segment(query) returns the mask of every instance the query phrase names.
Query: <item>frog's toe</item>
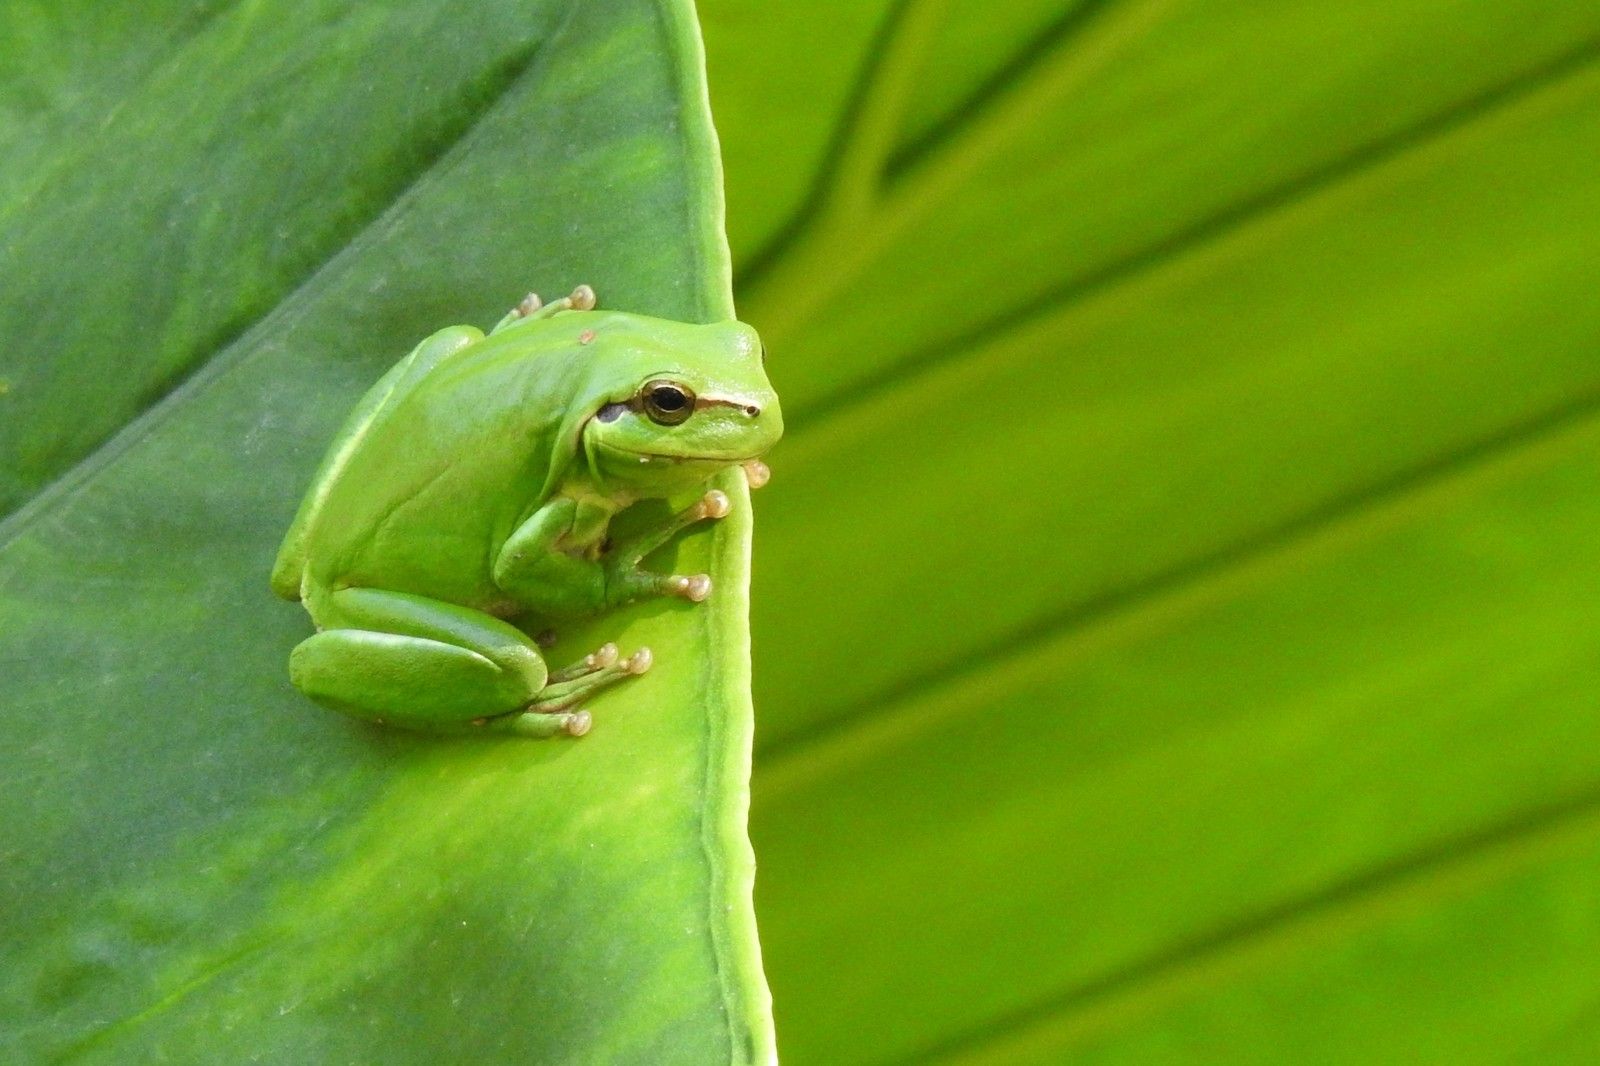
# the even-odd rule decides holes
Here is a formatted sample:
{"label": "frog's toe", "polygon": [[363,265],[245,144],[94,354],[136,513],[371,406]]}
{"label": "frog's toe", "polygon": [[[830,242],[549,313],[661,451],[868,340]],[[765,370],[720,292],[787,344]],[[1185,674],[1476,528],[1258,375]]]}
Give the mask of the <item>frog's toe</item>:
{"label": "frog's toe", "polygon": [[611,667],[618,663],[619,651],[615,643],[608,642],[593,652],[574,663],[560,670],[552,672],[547,679],[547,683],[558,683],[578,679]]}
{"label": "frog's toe", "polygon": [[533,738],[547,738],[563,735],[581,737],[593,727],[590,712],[580,710],[552,712],[527,711],[493,719],[476,721],[472,724],[486,727],[489,731]]}
{"label": "frog's toe", "polygon": [[731,511],[731,502],[728,496],[720,490],[713,489],[707,492],[696,505],[698,517],[704,519],[718,519],[726,516]]}
{"label": "frog's toe", "polygon": [[512,312],[518,317],[527,317],[537,311],[543,306],[541,298],[535,293],[529,292],[515,307]]}
{"label": "frog's toe", "polygon": [[748,485],[751,490],[759,489],[769,482],[771,477],[770,468],[760,460],[751,460],[741,465],[745,472]]}
{"label": "frog's toe", "polygon": [[592,310],[597,305],[597,298],[594,290],[588,284],[581,284],[576,287],[568,298],[572,309],[580,311]]}
{"label": "frog's toe", "polygon": [[668,594],[678,596],[693,602],[702,602],[707,598],[711,590],[711,578],[705,574],[696,575],[675,575],[665,580],[665,590]]}
{"label": "frog's toe", "polygon": [[639,675],[648,671],[653,663],[653,653],[649,647],[641,647],[622,664],[627,672],[634,675]]}

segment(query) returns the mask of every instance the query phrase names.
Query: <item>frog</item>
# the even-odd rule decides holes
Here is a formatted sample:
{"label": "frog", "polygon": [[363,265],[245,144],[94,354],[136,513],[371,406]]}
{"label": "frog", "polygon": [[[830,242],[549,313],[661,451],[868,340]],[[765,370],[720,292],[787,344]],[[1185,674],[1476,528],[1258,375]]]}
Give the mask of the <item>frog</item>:
{"label": "frog", "polygon": [[[729,514],[729,496],[709,483],[738,466],[752,488],[767,480],[764,456],[783,434],[782,410],[764,368],[765,350],[755,329],[737,320],[695,324],[598,307],[593,288],[582,285],[549,304],[530,293],[486,333],[474,326],[450,326],[425,338],[366,392],[330,445],[277,553],[269,583],[278,596],[303,604],[317,631],[291,649],[290,682],[314,702],[362,721],[428,733],[486,732],[536,738],[585,735],[593,722],[583,703],[606,686],[646,672],[654,659],[646,646],[625,656],[610,642],[558,670],[546,664],[542,625],[600,616],[633,601],[662,596],[700,603],[712,593],[710,575],[658,573],[644,561],[682,531]],[[681,510],[653,505],[664,517],[613,538],[612,520],[638,503],[692,498]]]}

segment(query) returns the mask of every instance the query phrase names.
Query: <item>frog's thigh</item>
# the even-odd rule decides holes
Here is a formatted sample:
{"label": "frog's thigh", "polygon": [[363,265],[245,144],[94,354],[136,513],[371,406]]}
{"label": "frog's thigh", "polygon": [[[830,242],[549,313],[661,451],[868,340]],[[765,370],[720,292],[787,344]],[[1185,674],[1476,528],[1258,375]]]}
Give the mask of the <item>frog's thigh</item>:
{"label": "frog's thigh", "polygon": [[432,640],[363,630],[333,629],[315,635],[294,648],[290,661],[291,679],[304,693],[321,704],[359,718],[419,729],[459,727],[476,718],[491,717],[517,710],[530,699],[525,682],[468,649]]}
{"label": "frog's thigh", "polygon": [[296,686],[321,703],[354,716],[418,728],[444,728],[519,710],[531,702],[545,684],[546,670],[533,641],[515,627],[483,613],[418,596],[367,589],[347,589],[318,598],[315,613],[324,630],[299,645],[291,655],[291,676]]}

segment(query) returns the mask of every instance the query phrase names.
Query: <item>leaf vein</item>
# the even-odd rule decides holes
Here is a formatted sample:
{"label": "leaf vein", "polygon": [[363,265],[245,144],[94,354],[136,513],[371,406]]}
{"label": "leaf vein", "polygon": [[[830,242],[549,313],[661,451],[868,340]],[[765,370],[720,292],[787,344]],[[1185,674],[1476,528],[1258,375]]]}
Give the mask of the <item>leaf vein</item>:
{"label": "leaf vein", "polygon": [[[1214,551],[1081,602],[1069,604],[1053,615],[1031,619],[966,653],[944,657],[934,668],[911,676],[886,691],[874,693],[811,730],[763,747],[758,753],[756,786],[763,797],[818,779],[842,762],[856,761],[887,744],[948,727],[942,716],[916,705],[923,694],[972,685],[1033,658],[1064,639],[1085,642],[1134,618],[1158,613],[1173,606],[1208,599],[1259,568],[1278,564],[1345,532],[1363,533],[1370,524],[1404,517],[1409,509],[1428,502],[1425,495],[1450,483],[1496,473],[1499,465],[1593,429],[1600,420],[1599,384],[1582,395],[1460,448],[1353,491]],[[970,713],[970,706],[952,700],[955,713]]]}
{"label": "leaf vein", "polygon": [[1584,73],[1600,60],[1600,37],[1586,41],[1553,59],[1454,104],[1384,138],[1361,145],[1323,165],[1229,205],[1179,231],[1061,283],[1022,304],[998,309],[990,318],[955,337],[931,345],[850,385],[849,389],[796,408],[792,416],[801,434],[816,434],[835,416],[877,399],[911,378],[962,360],[1001,343],[1014,334],[1066,315],[1095,296],[1116,291],[1161,269],[1345,185],[1536,96],[1541,91]]}
{"label": "leaf vein", "polygon": [[155,394],[128,422],[0,518],[0,553],[59,501],[71,498],[91,477],[140,442],[193,397],[200,394],[264,349],[250,342],[292,311],[297,298],[348,259],[379,239],[409,207],[470,146],[485,123],[524,80],[532,74],[549,45],[560,38],[577,7],[569,6],[566,16],[549,38],[534,45],[519,61],[509,67],[502,84],[451,140],[422,162],[414,176],[347,241],[311,270],[258,318],[218,344],[214,351],[191,365],[164,390]]}
{"label": "leaf vein", "polygon": [[1075,1033],[1091,1034],[1153,1011],[1193,990],[1260,963],[1301,943],[1349,934],[1393,916],[1408,899],[1468,890],[1535,864],[1574,844],[1600,835],[1600,790],[1593,789],[1521,813],[1500,823],[1397,858],[1318,891],[1193,938],[1006,1017],[997,1019],[916,1056],[916,1062],[964,1060],[993,1061],[1007,1044],[1041,1037],[1065,1039],[1050,1046],[1064,1049]]}

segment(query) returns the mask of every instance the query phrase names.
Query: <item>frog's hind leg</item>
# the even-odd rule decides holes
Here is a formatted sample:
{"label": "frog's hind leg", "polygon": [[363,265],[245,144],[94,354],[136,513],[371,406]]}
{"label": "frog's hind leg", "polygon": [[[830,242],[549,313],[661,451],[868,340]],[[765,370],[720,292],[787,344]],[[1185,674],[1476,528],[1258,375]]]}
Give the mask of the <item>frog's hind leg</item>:
{"label": "frog's hind leg", "polygon": [[[291,677],[298,688],[323,705],[364,720],[428,731],[464,731],[507,715],[520,716],[546,689],[547,671],[532,639],[513,626],[481,612],[413,595],[369,589],[345,589],[315,597],[312,612],[324,629],[300,644],[290,656]],[[545,735],[584,732],[588,726],[587,715],[560,713],[541,716]]]}
{"label": "frog's hind leg", "polygon": [[[309,638],[294,649],[290,659],[291,680],[310,698],[331,709],[366,721],[429,732],[460,732],[507,715],[517,716],[530,700],[526,681],[493,665],[475,652],[439,641],[355,629],[330,629]],[[587,731],[587,714],[546,715],[549,735]]]}

